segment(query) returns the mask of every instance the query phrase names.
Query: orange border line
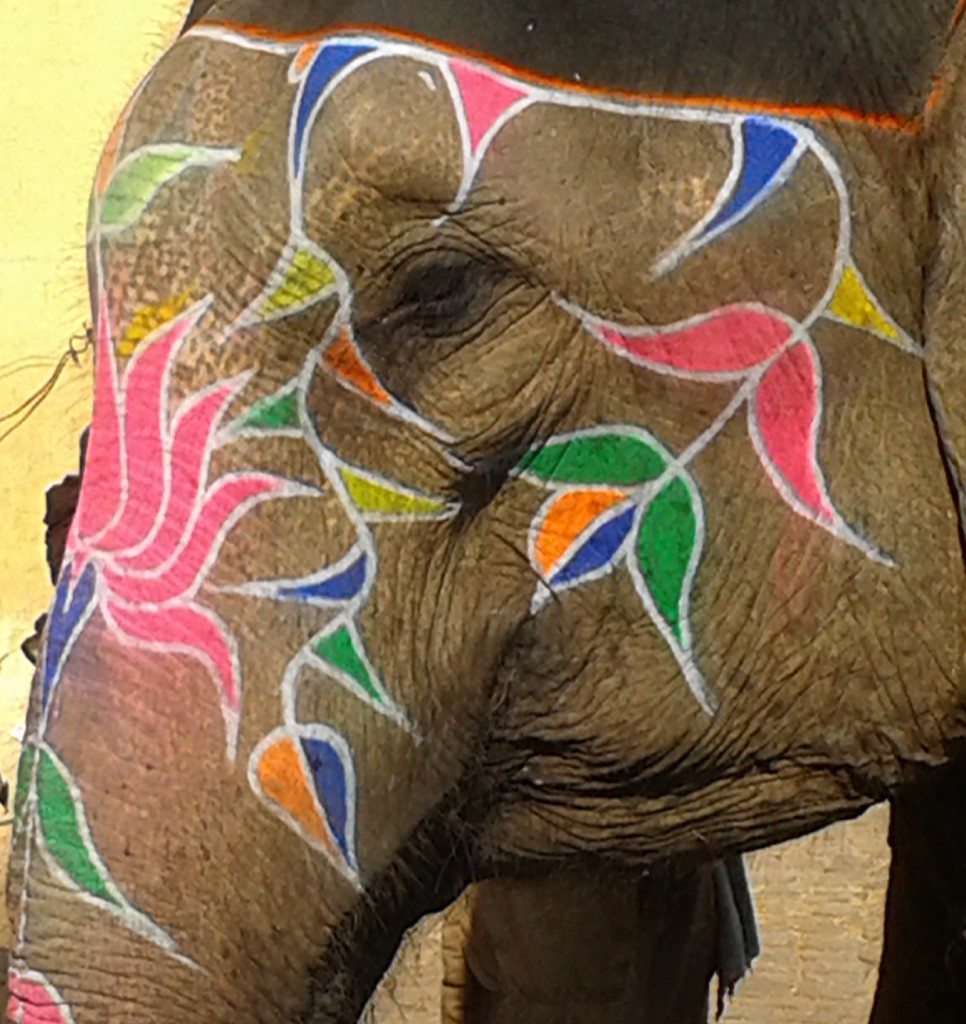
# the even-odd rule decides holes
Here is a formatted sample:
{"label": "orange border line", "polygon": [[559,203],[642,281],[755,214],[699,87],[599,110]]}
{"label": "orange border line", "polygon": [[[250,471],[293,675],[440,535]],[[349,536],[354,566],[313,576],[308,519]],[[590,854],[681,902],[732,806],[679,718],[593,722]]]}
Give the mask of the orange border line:
{"label": "orange border line", "polygon": [[[895,114],[869,114],[846,106],[766,103],[713,96],[683,96],[660,93],[652,94],[599,86],[578,85],[566,79],[544,75],[513,65],[480,51],[453,46],[420,34],[391,29],[376,25],[352,23],[343,24],[337,23],[312,32],[293,33],[277,32],[258,25],[218,20],[203,21],[196,26],[217,28],[278,42],[312,43],[331,35],[364,33],[416,43],[444,53],[485,62],[516,78],[565,91],[637,101],[718,109],[747,113],[758,113],[814,119],[822,118],[849,121],[888,130],[915,133],[919,131],[921,121]],[[966,12],[966,0],[960,0],[959,16]]]}
{"label": "orange border line", "polygon": [[959,0],[959,2],[953,16],[951,28],[955,29],[958,25],[966,12],[966,0]]}

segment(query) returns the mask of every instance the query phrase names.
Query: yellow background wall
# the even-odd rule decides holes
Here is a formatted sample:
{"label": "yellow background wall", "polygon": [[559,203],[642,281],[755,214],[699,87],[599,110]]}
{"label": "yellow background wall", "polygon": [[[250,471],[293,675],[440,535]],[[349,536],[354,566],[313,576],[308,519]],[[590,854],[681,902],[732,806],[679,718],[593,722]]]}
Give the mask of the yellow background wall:
{"label": "yellow background wall", "polygon": [[[0,0],[0,185],[0,414],[10,409],[44,382],[70,339],[88,320],[84,242],[87,198],[99,150],[127,96],[178,29],[188,0]],[[752,869],[765,936],[765,956],[736,1001],[730,1018],[740,1024],[814,1022],[848,1024],[866,1020],[874,982],[886,860],[885,814],[880,810],[862,820],[753,857]],[[80,367],[69,366],[53,394],[25,426],[0,444],[0,516],[4,541],[0,557],[0,773],[12,777],[31,672],[18,647],[52,596],[44,558],[42,513],[44,488],[76,467],[78,434],[89,418],[90,364],[86,359]],[[438,929],[427,921],[423,950],[406,955],[377,1007],[380,1024],[400,1020],[404,1008],[406,1024],[434,1024],[438,1019],[440,968]],[[0,876],[3,870],[9,828],[0,829]],[[0,913],[0,949],[9,938],[5,916]]]}
{"label": "yellow background wall", "polygon": [[[13,408],[45,382],[71,338],[89,322],[84,241],[88,195],[100,149],[126,97],[179,28],[187,3],[174,0],[0,0],[0,205],[0,416]],[[79,433],[89,418],[90,361],[68,366],[53,393],[26,424],[0,443],[0,519],[3,541],[0,550],[0,774],[12,778],[32,668],[18,649],[52,594],[45,561],[43,516],[45,487],[77,467]],[[0,830],[0,881],[5,863],[9,827]],[[0,944],[8,937],[5,915],[0,914]],[[11,424],[0,421],[0,434]]]}

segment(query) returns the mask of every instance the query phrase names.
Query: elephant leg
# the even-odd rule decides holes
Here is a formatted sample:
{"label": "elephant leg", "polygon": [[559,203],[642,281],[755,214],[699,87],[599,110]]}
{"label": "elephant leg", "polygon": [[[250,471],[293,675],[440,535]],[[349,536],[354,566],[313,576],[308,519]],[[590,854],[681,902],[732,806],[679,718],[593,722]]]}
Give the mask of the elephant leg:
{"label": "elephant leg", "polygon": [[497,879],[481,883],[449,917],[444,938],[445,969],[443,1017],[447,1024],[562,1024],[572,1020],[587,1024],[639,1020],[643,1024],[706,1022],[710,979],[719,974],[721,998],[744,973],[758,947],[746,881],[740,859],[730,865],[664,866],[645,876],[627,873],[562,872],[545,878],[521,880]]}
{"label": "elephant leg", "polygon": [[900,793],[893,801],[890,831],[892,855],[885,916],[885,934],[878,986],[871,1018],[873,1024],[950,1024],[966,1019],[966,765],[956,764],[931,775]]}

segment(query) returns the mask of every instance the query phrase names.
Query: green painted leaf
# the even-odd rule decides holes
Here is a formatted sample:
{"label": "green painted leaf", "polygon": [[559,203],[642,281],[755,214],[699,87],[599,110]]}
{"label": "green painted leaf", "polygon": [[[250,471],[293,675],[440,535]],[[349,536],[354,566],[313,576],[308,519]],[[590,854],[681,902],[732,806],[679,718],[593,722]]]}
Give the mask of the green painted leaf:
{"label": "green painted leaf", "polygon": [[632,433],[612,431],[604,432],[595,429],[553,439],[529,451],[517,465],[517,470],[548,484],[590,484],[620,486],[635,486],[657,478],[666,468],[668,459],[663,447],[653,438],[641,431]]}
{"label": "green painted leaf", "polygon": [[696,505],[700,499],[681,477],[672,480],[654,497],[642,518],[637,539],[637,557],[644,581],[659,613],[682,648],[690,647],[686,615],[696,563],[700,555],[700,510]]}
{"label": "green painted leaf", "polygon": [[19,827],[25,811],[31,783],[31,778],[36,757],[36,745],[27,743],[22,749],[18,766],[16,789],[13,814],[15,827]]}
{"label": "green painted leaf", "polygon": [[301,429],[297,396],[292,387],[256,401],[248,412],[239,417],[232,425],[234,431],[255,430],[268,432],[280,430]]}
{"label": "green painted leaf", "polygon": [[313,652],[323,661],[341,672],[371,700],[378,705],[386,704],[386,696],[373,671],[369,665],[360,643],[347,626],[341,626],[333,632],[319,638],[311,644]]}
{"label": "green painted leaf", "polygon": [[224,147],[211,147],[173,143],[146,146],[128,155],[117,168],[101,200],[100,223],[103,228],[121,229],[132,225],[142,214],[163,186],[190,168],[201,167],[215,167],[225,163],[237,161],[240,157],[240,149]]}
{"label": "green painted leaf", "polygon": [[115,906],[123,906],[105,867],[93,845],[80,795],[68,769],[48,748],[41,748],[37,774],[39,825],[49,854],[57,864],[80,889]]}

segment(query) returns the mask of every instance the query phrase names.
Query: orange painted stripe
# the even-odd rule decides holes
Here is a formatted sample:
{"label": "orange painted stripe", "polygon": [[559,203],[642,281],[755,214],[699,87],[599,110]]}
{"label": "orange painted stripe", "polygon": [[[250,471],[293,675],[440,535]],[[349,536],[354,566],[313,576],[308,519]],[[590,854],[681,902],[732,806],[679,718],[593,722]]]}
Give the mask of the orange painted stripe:
{"label": "orange painted stripe", "polygon": [[321,42],[305,43],[297,52],[291,66],[292,70],[295,75],[299,75],[306,69],[313,59],[321,46]]}
{"label": "orange painted stripe", "polygon": [[389,404],[392,398],[379,383],[370,369],[363,361],[355,345],[344,330],[325,350],[323,360],[326,366],[359,390],[381,404]]}
{"label": "orange painted stripe", "polygon": [[265,793],[291,814],[306,830],[313,837],[330,849],[335,850],[333,839],[311,796],[300,757],[293,740],[287,736],[266,749],[260,759],[257,771],[259,781]]}
{"label": "orange painted stripe", "polygon": [[553,502],[543,520],[535,544],[535,556],[538,567],[545,576],[549,576],[567,550],[576,539],[598,516],[626,498],[626,493],[620,490],[608,488],[567,490]]}
{"label": "orange painted stripe", "polygon": [[663,93],[647,93],[585,84],[575,85],[572,81],[554,76],[542,75],[503,61],[483,52],[452,46],[422,35],[374,25],[354,23],[334,24],[322,30],[299,33],[277,32],[258,25],[219,20],[201,22],[200,24],[278,42],[318,42],[328,36],[352,33],[362,33],[423,45],[445,54],[483,62],[523,81],[586,95],[660,104],[707,108],[740,113],[777,115],[802,118],[843,120],[895,131],[918,132],[920,125],[918,119],[895,114],[865,113],[847,106],[770,103],[710,96],[682,96]]}
{"label": "orange painted stripe", "polygon": [[953,16],[952,27],[956,28],[966,12],[966,0],[959,0],[956,10]]}

